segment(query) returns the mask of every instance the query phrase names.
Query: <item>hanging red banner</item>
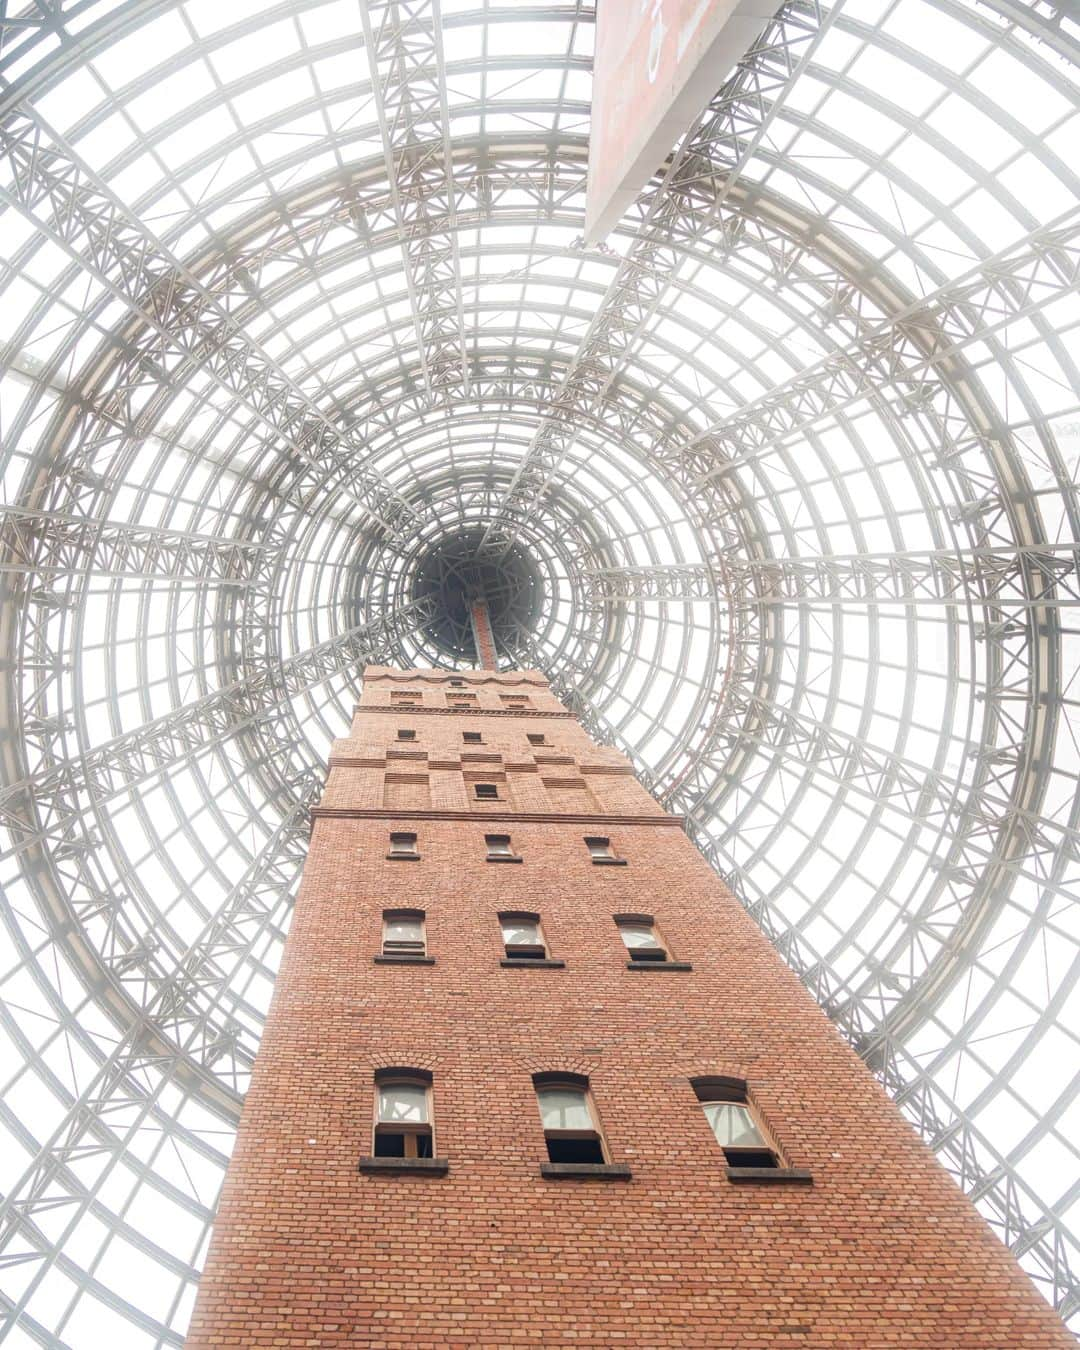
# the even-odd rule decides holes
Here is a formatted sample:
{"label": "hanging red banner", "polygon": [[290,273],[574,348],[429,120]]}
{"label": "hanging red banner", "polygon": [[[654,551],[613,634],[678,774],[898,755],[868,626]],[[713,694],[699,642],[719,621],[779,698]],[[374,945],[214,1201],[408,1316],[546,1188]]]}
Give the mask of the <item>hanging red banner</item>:
{"label": "hanging red banner", "polygon": [[775,12],[777,5],[766,0],[598,0],[585,239],[593,245],[608,233],[744,55]]}

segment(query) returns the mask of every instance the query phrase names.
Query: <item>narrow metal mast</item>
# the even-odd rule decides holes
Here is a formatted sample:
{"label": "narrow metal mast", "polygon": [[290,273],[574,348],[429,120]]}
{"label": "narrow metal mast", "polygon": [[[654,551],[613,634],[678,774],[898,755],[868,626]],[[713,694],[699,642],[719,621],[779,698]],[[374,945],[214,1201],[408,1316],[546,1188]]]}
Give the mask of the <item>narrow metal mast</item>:
{"label": "narrow metal mast", "polygon": [[477,655],[477,665],[479,669],[497,670],[496,649],[488,603],[484,596],[470,597],[469,606],[471,626]]}

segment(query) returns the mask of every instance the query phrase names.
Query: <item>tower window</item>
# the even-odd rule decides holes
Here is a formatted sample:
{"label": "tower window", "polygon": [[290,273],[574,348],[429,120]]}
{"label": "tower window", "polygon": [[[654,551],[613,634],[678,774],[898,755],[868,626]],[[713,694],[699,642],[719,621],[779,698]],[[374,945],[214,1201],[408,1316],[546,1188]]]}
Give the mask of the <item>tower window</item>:
{"label": "tower window", "polygon": [[625,865],[626,860],[617,856],[608,837],[592,837],[585,837],[584,841],[588,849],[592,863],[600,865]]}
{"label": "tower window", "polygon": [[383,933],[382,950],[384,955],[408,955],[421,956],[426,955],[425,916],[422,910],[386,910],[383,915]]}
{"label": "tower window", "polygon": [[397,739],[400,741],[416,741],[416,731],[413,729],[399,728],[397,731]]}
{"label": "tower window", "polygon": [[546,744],[546,735],[543,733],[527,733],[527,739],[532,746],[542,746]]}
{"label": "tower window", "polygon": [[476,783],[474,786],[475,798],[478,800],[498,800],[498,791],[497,784],[491,783]]}
{"label": "tower window", "polygon": [[465,682],[462,678],[451,678],[449,681],[449,686],[459,688],[464,686]]}
{"label": "tower window", "polygon": [[478,744],[482,743],[482,734],[477,731],[465,731],[463,734],[463,741],[467,744]]}
{"label": "tower window", "polygon": [[380,1070],[376,1075],[376,1114],[374,1132],[373,1153],[375,1157],[430,1158],[434,1156],[431,1102],[432,1075],[419,1070],[389,1070]]}
{"label": "tower window", "polygon": [[723,1078],[693,1079],[692,1085],[729,1167],[775,1168],[779,1166],[778,1158],[756,1120],[747,1096],[746,1084],[740,1080]]}
{"label": "tower window", "polygon": [[545,960],[548,955],[546,944],[543,938],[538,915],[527,913],[502,913],[499,917],[506,956],[509,959],[524,959]]}
{"label": "tower window", "polygon": [[662,962],[668,960],[668,951],[657,935],[651,915],[621,915],[614,918],[631,961],[641,961]]}
{"label": "tower window", "polygon": [[520,855],[515,854],[512,848],[510,835],[488,834],[484,836],[487,849],[487,861],[508,861],[521,862]]}
{"label": "tower window", "polygon": [[390,832],[390,847],[387,858],[397,860],[414,860],[419,859],[420,855],[417,848],[417,837],[416,833],[396,832]]}
{"label": "tower window", "polygon": [[533,1076],[549,1160],[554,1163],[602,1164],[607,1161],[601,1136],[597,1128],[588,1090],[588,1080],[578,1075],[541,1074]]}

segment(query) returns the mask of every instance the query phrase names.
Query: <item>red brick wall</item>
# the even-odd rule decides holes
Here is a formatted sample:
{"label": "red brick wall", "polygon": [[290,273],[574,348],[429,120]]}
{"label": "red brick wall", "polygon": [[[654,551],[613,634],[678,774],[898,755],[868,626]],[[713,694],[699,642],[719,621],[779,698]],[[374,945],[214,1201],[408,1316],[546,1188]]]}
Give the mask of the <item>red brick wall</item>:
{"label": "red brick wall", "polygon": [[[214,1346],[535,1346],[969,1348],[1065,1347],[1073,1343],[1008,1255],[680,830],[666,820],[612,751],[595,747],[532,675],[532,710],[505,714],[496,695],[521,677],[470,674],[480,712],[445,712],[445,676],[371,670],[350,738],[336,743],[325,814],[319,817],[187,1344],[191,1350]],[[400,1064],[432,1072],[436,1152],[450,1161],[447,1176],[360,1174],[357,1161],[372,1152],[373,1073]],[[613,1162],[630,1164],[632,1180],[543,1180],[538,1169],[546,1154],[531,1075],[552,1070],[587,1074]],[[689,1082],[705,1073],[742,1077],[789,1165],[811,1170],[813,1186],[733,1184]],[[551,952],[566,969],[505,969],[496,913],[503,909],[539,910]],[[376,966],[384,907],[424,908],[433,965]],[[693,971],[630,971],[612,914],[649,911],[673,953]],[[385,775],[403,764],[428,781],[429,809],[383,809]],[[461,750],[485,753],[507,801],[471,803]],[[583,781],[602,816],[559,817],[568,779]],[[387,861],[388,833],[399,828],[418,834],[421,862]],[[483,833],[510,833],[522,865],[486,863]],[[607,833],[627,867],[593,866],[582,839]],[[423,688],[427,712],[384,711],[390,688]],[[483,747],[462,747],[462,728],[483,730]],[[543,730],[552,746],[531,748],[526,732]],[[398,744],[397,727],[416,727],[416,743]],[[401,749],[427,758],[386,758]]]}

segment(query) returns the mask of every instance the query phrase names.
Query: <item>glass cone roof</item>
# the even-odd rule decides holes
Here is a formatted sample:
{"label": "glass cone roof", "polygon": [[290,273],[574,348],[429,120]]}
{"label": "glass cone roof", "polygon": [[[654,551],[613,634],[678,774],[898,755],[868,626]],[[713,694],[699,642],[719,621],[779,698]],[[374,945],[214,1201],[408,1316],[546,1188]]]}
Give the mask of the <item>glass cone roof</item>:
{"label": "glass cone roof", "polygon": [[[595,732],[624,748],[712,860],[1065,1318],[1076,1318],[1078,868],[1078,462],[1080,458],[1080,28],[1061,6],[1017,0],[855,0],[789,4],[603,248],[582,247],[594,14],[590,3],[343,0],[19,0],[0,16],[0,435],[3,457],[0,880],[3,890],[0,1322],[11,1346],[179,1346],[278,960],[330,740],[345,731],[365,660],[411,665],[452,661],[415,586],[419,562],[465,536],[492,560],[528,559],[529,593],[503,631],[504,659],[543,667]],[[420,56],[404,82],[395,56],[406,41]]]}

